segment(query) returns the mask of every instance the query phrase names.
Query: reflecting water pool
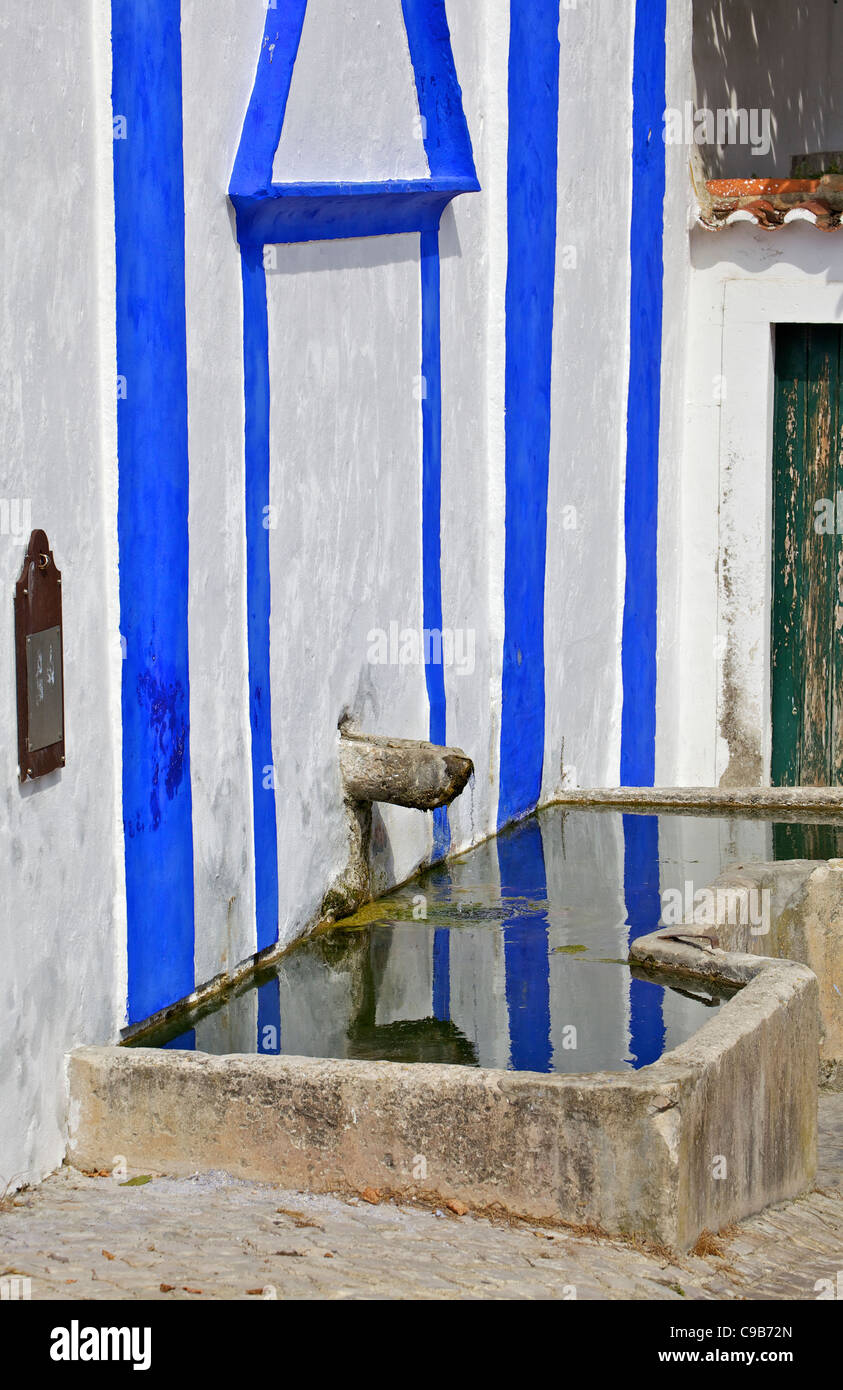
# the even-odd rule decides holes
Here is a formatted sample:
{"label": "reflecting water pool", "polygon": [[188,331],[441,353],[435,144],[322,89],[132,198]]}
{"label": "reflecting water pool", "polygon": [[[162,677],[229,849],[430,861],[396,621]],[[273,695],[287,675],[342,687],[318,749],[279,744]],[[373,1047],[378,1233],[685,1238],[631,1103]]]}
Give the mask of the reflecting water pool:
{"label": "reflecting water pool", "polygon": [[670,814],[660,815],[550,808],[455,860],[431,868],[393,894],[290,950],[271,970],[188,1021],[137,1039],[138,1045],[194,1049],[216,1054],[250,1053],[448,1063],[543,1072],[621,1071],[646,1065],[693,1034],[724,1002],[705,985],[671,988],[633,973],[626,963],[630,941],[657,928],[665,890],[702,890],[728,865],[780,858],[843,856],[843,827],[777,823],[768,819]]}

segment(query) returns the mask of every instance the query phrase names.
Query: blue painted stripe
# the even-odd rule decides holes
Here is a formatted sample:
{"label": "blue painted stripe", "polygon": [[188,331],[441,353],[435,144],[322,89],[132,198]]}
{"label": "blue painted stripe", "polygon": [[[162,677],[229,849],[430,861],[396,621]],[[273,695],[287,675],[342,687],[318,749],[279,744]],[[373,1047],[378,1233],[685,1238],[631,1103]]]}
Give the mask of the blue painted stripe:
{"label": "blue painted stripe", "polygon": [[130,1024],[189,994],[194,986],[193,850],[189,746],[188,599],[188,458],[180,0],[112,0],[113,111],[127,120],[127,139],[114,141],[117,368],[126,385],[118,410],[120,603],[125,652],[122,681],[123,789],[128,930],[128,1016]]}
{"label": "blue painted stripe", "polygon": [[[440,337],[440,264],[438,232],[422,233],[420,240],[422,341],[422,432],[423,436],[422,495],[423,624],[428,631],[442,631],[441,542],[441,360]],[[446,744],[446,698],[443,662],[426,661],[425,672],[430,711],[429,736],[432,743]],[[447,809],[442,807],[434,811],[433,860],[443,857],[451,845]]]}
{"label": "blue painted stripe", "polygon": [[506,289],[505,446],[505,629],[503,659],[500,759],[499,827],[535,806],[541,791],[545,715],[544,666],[544,594],[551,409],[550,395],[556,235],[559,48],[558,38],[559,0],[512,0],[510,15],[508,175],[508,264]]}
{"label": "blue painted stripe", "polygon": [[252,194],[270,189],[275,154],[278,146],[305,15],[307,0],[281,0],[280,4],[268,6],[255,80],[242,131],[229,189],[232,194]]}
{"label": "blue painted stripe", "polygon": [[[520,912],[506,921],[503,928],[506,989],[510,1039],[510,1064],[514,1070],[550,1071],[552,1058],[549,968],[549,940],[546,911],[528,914]],[[534,819],[518,831],[498,838],[497,846],[502,902],[513,898],[543,901],[547,896],[546,874],[541,833],[538,823]]]}
{"label": "blue painted stripe", "polygon": [[653,786],[655,775],[657,599],[658,458],[660,425],[665,173],[665,148],[662,136],[665,106],[666,36],[666,0],[639,0],[636,6],[633,87],[630,349],[625,500],[626,574],[622,642],[623,709],[622,713],[620,779],[622,785]]}
{"label": "blue painted stripe", "polygon": [[471,143],[462,105],[462,96],[454,64],[444,0],[401,0],[420,113],[423,120],[423,140],[432,178],[472,178],[477,186]]}
{"label": "blue painted stripe", "polygon": [[271,719],[270,653],[270,616],[271,596],[268,516],[270,471],[270,386],[266,281],[261,248],[243,247],[241,251],[243,310],[245,415],[245,500],[247,560],[247,621],[254,835],[257,950],[264,949],[278,940],[278,878],[276,814]]}
{"label": "blue painted stripe", "polygon": [[281,132],[306,10],[306,0],[287,0],[268,11],[252,94],[243,127],[229,191],[238,216],[238,233],[241,244],[283,243],[437,230],[444,209],[456,194],[479,189],[450,43],[444,0],[403,0],[405,24],[420,110],[424,120],[424,141],[431,177],[427,179],[365,182],[272,182],[272,168]]}
{"label": "blue painted stripe", "polygon": [[[628,939],[630,945],[637,937],[648,934],[657,928],[661,916],[659,846],[659,822],[656,816],[623,815],[624,846],[624,890],[629,930]],[[630,982],[630,1049],[634,1067],[640,1068],[658,1059],[662,1054],[665,1037],[663,1014],[663,988],[651,982],[632,978]]]}
{"label": "blue painted stripe", "polygon": [[445,1021],[450,1020],[450,930],[446,928],[439,928],[434,931],[433,950],[433,1015],[436,1020]]}

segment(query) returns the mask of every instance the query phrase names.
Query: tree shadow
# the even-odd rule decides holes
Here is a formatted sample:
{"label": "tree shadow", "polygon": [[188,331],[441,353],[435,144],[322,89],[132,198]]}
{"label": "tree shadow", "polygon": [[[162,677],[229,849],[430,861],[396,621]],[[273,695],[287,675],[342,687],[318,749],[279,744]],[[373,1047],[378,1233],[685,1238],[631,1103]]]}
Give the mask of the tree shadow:
{"label": "tree shadow", "polygon": [[770,151],[754,155],[751,146],[735,143],[703,145],[698,152],[704,178],[790,177],[793,157],[843,149],[843,112],[838,75],[843,55],[843,7],[834,0],[694,0],[693,56],[696,110],[753,109],[770,111]]}

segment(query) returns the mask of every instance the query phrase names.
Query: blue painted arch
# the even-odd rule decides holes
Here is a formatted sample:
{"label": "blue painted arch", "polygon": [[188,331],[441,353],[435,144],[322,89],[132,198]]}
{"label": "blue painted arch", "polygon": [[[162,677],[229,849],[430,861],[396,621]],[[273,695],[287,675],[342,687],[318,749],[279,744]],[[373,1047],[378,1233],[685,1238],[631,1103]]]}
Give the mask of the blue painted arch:
{"label": "blue painted arch", "polygon": [[[269,499],[270,390],[266,284],[262,256],[263,245],[407,233],[420,233],[420,285],[422,320],[422,375],[427,385],[422,412],[423,458],[423,607],[427,626],[441,626],[440,520],[441,426],[438,228],[443,211],[457,194],[480,190],[453,57],[444,0],[401,0],[430,178],[373,182],[273,182],[272,169],[282,130],[308,0],[282,0],[268,12],[252,90],[228,192],[236,214],[243,273],[248,644],[258,950],[271,946],[278,938],[278,855],[274,791],[267,787],[266,770],[272,763],[270,676],[270,554],[263,518]],[[444,743],[446,722],[444,679],[427,667],[431,740]],[[434,856],[441,855],[449,844],[446,812],[434,817]]]}
{"label": "blue painted arch", "polygon": [[437,230],[444,207],[459,193],[480,190],[454,64],[444,0],[402,0],[402,9],[417,94],[430,175],[428,179],[390,180],[379,182],[272,182],[273,161],[281,133],[308,0],[285,0],[268,11],[255,79],[228,192],[236,211],[241,246]]}

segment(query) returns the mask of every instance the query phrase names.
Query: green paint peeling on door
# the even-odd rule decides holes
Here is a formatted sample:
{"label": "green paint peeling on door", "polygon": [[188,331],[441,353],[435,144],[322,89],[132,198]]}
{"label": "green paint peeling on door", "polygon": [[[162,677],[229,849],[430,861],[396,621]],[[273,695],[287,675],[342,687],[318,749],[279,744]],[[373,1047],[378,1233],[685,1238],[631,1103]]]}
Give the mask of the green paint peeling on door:
{"label": "green paint peeling on door", "polygon": [[772,732],[771,780],[775,786],[843,785],[843,740],[840,729],[843,656],[843,470],[841,463],[841,331],[839,325],[781,325],[776,328],[773,493]]}

